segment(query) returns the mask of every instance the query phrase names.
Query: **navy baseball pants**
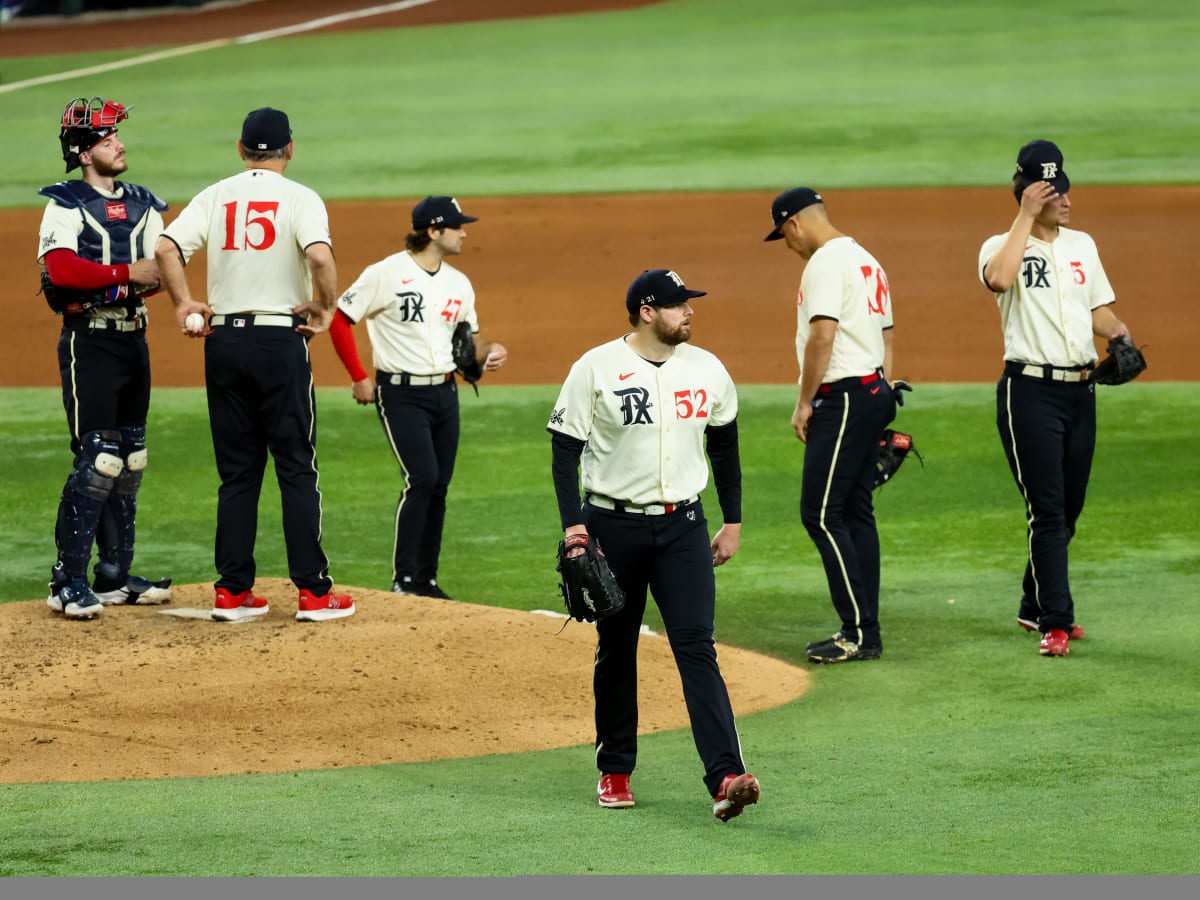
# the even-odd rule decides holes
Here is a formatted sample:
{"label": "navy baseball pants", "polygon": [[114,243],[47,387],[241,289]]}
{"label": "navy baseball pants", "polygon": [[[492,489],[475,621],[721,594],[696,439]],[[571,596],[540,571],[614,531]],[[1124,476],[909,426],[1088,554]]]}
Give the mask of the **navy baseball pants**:
{"label": "navy baseball pants", "polygon": [[387,439],[400,465],[405,485],[396,508],[393,583],[404,584],[407,579],[418,585],[425,585],[436,579],[446,510],[447,489],[453,474],[460,433],[459,407],[456,381],[452,379],[435,385],[392,385],[384,373],[377,373],[377,410]]}
{"label": "navy baseball pants", "polygon": [[800,507],[802,521],[820,554],[833,604],[841,620],[840,633],[850,641],[869,648],[882,647],[879,622],[880,548],[871,499],[881,434],[895,416],[896,406],[893,392],[881,377],[865,384],[861,378],[847,378],[831,384],[814,399],[804,459]]}
{"label": "navy baseball pants", "polygon": [[254,315],[229,316],[205,338],[205,372],[210,425],[219,479],[215,560],[219,578],[215,585],[236,594],[252,588],[257,573],[254,554],[259,500],[268,454],[273,458],[281,496],[283,527],[290,577],[297,587],[321,596],[332,588],[327,559],[321,547],[322,513],[316,452],[316,408],[307,338],[288,327],[253,324]]}
{"label": "navy baseball pants", "polygon": [[1085,501],[1096,440],[1096,415],[1094,385],[1089,382],[1072,383],[1041,379],[1006,371],[997,386],[997,425],[1010,468],[1026,505],[1029,553],[1023,579],[1019,618],[1040,622],[1042,633],[1055,629],[1069,630],[1074,621],[1074,606],[1068,578],[1068,548]]}
{"label": "navy baseball pants", "polygon": [[717,660],[713,638],[715,607],[715,585],[710,540],[701,504],[696,502],[665,515],[649,516],[584,506],[589,534],[596,538],[627,598],[623,612],[597,623],[598,643],[594,674],[597,767],[603,774],[632,774],[636,763],[638,716],[637,691],[637,648],[648,589],[660,611],[681,680],[695,743],[705,769],[704,781],[710,795],[715,795],[725,775],[745,773],[731,703]]}

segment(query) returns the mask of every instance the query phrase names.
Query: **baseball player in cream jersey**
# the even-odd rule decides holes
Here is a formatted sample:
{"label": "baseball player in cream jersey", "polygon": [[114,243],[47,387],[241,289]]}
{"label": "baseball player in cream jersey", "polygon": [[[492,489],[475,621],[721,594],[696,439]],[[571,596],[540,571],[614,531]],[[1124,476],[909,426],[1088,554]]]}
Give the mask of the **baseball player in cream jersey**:
{"label": "baseball player in cream jersey", "polygon": [[[466,232],[463,226],[478,219],[464,214],[456,199],[446,196],[429,196],[413,207],[412,230],[406,237],[406,249],[369,266],[341,296],[330,331],[334,347],[352,379],[352,393],[357,403],[375,405],[388,442],[400,465],[404,483],[395,514],[392,588],[395,593],[451,599],[437,582],[448,488],[453,472],[460,434],[458,394],[451,338],[458,323],[467,323],[474,335],[479,332],[474,289],[466,275],[445,260],[461,253]],[[475,344],[476,357],[485,372],[500,368],[508,358],[504,345],[479,338]],[[368,374],[360,361],[351,326],[365,319],[372,349],[375,376]]]}
{"label": "baseball player in cream jersey", "polygon": [[1091,236],[1067,227],[1071,205],[1062,152],[1053,142],[1035,139],[1020,149],[1012,189],[1020,210],[1009,231],[986,239],[979,254],[979,276],[998,302],[1005,345],[1005,367],[997,389],[997,425],[1008,462],[1026,507],[1028,550],[1017,620],[1022,628],[1041,631],[1040,654],[1055,657],[1068,655],[1070,641],[1083,638],[1083,629],[1075,623],[1068,573],[1068,547],[1084,504],[1096,438],[1095,394],[1090,378],[1097,357],[1094,335],[1107,339],[1130,334],[1111,309],[1116,299]]}
{"label": "baseball player in cream jersey", "polygon": [[771,208],[774,227],[764,240],[782,240],[806,261],[799,292],[796,347],[801,369],[799,395],[791,423],[798,438],[806,443],[801,490],[801,519],[821,556],[833,604],[841,620],[841,628],[830,639],[807,644],[806,657],[817,664],[878,659],[882,653],[879,614],[880,552],[872,496],[880,436],[895,416],[897,403],[891,381],[893,320],[888,279],[880,263],[855,240],[837,230],[829,220],[820,194],[801,186],[778,195]]}
{"label": "baseball player in cream jersey", "polygon": [[[267,614],[267,600],[253,594],[258,503],[268,454],[273,458],[281,496],[289,574],[299,590],[297,620],[318,621],[352,616],[355,608],[351,597],[333,593],[327,559],[321,545],[322,505],[316,454],[316,409],[308,340],[328,328],[336,298],[336,274],[326,209],[316,192],[283,176],[294,150],[288,116],[279,110],[264,107],[246,115],[238,148],[246,169],[201,191],[162,234],[155,255],[184,333],[205,340],[205,377],[212,439],[221,484],[218,497],[215,563],[218,573],[213,618],[230,621]],[[184,273],[185,263],[201,248],[207,248],[208,303],[192,298]],[[209,315],[207,327],[188,328],[189,315]]]}
{"label": "baseball player in cream jersey", "polygon": [[[725,822],[759,799],[759,782],[745,770],[728,693],[717,662],[713,641],[715,605],[714,566],[724,565],[738,550],[741,522],[741,480],[736,421],[738,405],[734,384],[721,362],[707,351],[689,345],[693,299],[705,293],[688,289],[676,272],[658,268],[639,275],[627,291],[626,308],[635,332],[590,350],[572,366],[546,426],[552,435],[552,468],[562,527],[575,554],[582,553],[588,540],[597,541],[627,597],[623,612],[599,621],[594,686],[599,805],[613,809],[635,805],[629,782],[637,756],[637,645],[648,589],[660,610],[681,678],[695,743],[705,769],[703,778],[717,818]],[[725,523],[710,540],[699,496],[708,481],[707,451]]]}

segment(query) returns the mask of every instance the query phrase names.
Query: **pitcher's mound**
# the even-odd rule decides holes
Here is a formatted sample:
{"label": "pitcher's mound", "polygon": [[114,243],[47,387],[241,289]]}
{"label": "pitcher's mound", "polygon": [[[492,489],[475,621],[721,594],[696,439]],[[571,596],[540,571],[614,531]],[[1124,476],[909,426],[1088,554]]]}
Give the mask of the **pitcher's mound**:
{"label": "pitcher's mound", "polygon": [[[254,590],[271,602],[267,616],[234,624],[208,619],[213,589],[207,584],[176,586],[170,605],[109,607],[98,620],[72,621],[50,611],[43,600],[0,605],[0,654],[6,661],[0,685],[0,782],[75,781],[217,775],[372,765],[526,751],[589,743],[594,739],[591,690],[595,635],[591,626],[559,617],[340,586],[354,597],[359,611],[348,619],[317,623],[295,621],[296,590],[285,579],[262,579]],[[802,694],[808,681],[805,670],[752,652],[719,645],[719,660],[737,715],[782,704]],[[639,656],[640,729],[643,733],[685,727],[688,723],[677,672],[665,636],[643,636]]]}

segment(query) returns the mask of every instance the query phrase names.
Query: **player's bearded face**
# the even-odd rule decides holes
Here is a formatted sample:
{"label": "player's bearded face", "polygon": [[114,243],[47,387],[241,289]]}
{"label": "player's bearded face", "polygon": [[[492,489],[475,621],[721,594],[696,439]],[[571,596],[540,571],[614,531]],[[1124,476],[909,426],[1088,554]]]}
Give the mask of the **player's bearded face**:
{"label": "player's bearded face", "polygon": [[690,323],[693,311],[690,305],[686,303],[665,307],[658,307],[652,325],[655,336],[665,345],[672,346],[689,341],[691,336],[691,327]]}
{"label": "player's bearded face", "polygon": [[443,255],[459,255],[462,251],[463,241],[467,232],[461,228],[451,228],[447,227],[436,233],[434,241],[440,249]]}
{"label": "player's bearded face", "polygon": [[128,167],[124,146],[114,134],[107,137],[88,151],[91,158],[91,165],[97,174],[104,177],[111,177],[125,172]]}

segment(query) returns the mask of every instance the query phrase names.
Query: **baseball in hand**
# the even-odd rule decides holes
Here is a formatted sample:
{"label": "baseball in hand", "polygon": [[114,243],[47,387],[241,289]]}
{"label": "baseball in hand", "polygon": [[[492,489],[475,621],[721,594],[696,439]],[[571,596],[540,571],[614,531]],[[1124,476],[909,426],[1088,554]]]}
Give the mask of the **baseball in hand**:
{"label": "baseball in hand", "polygon": [[185,327],[188,332],[193,333],[200,333],[204,331],[206,324],[203,314],[193,312],[187,316],[185,322]]}

